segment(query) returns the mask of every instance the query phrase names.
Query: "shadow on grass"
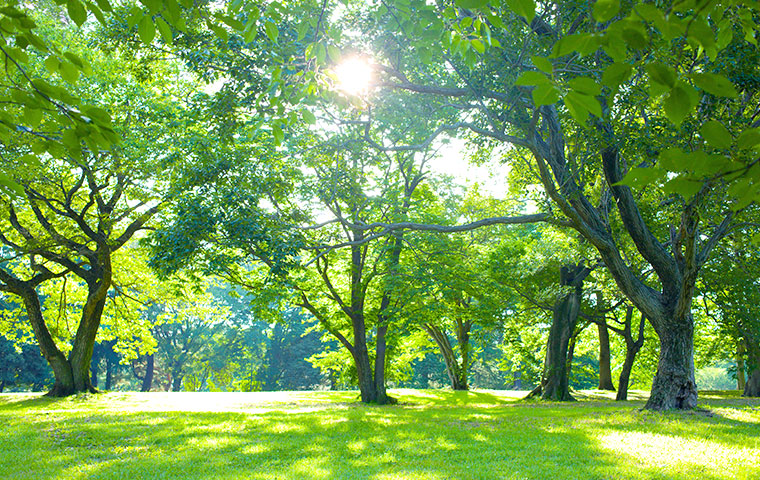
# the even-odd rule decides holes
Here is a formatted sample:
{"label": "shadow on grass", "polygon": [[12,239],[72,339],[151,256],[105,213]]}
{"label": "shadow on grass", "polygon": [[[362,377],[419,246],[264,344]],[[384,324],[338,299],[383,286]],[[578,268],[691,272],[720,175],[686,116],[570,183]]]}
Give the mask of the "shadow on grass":
{"label": "shadow on grass", "polygon": [[[7,425],[0,437],[0,468],[6,478],[107,479],[270,479],[295,480],[318,479],[530,479],[699,478],[703,479],[742,478],[729,470],[719,473],[699,462],[679,464],[676,470],[646,464],[640,456],[616,449],[614,441],[634,443],[638,437],[630,433],[659,437],[671,427],[668,422],[643,423],[630,409],[611,412],[609,418],[590,416],[586,410],[520,407],[479,409],[470,406],[473,402],[490,403],[500,399],[486,393],[444,392],[431,400],[431,405],[456,405],[449,409],[358,406],[284,415],[276,411],[262,414],[183,412],[158,412],[120,413],[48,411],[44,416],[21,410],[0,412],[0,420]],[[674,434],[697,439],[701,425],[696,425],[690,430]],[[49,404],[48,399],[21,400],[31,407]],[[581,413],[587,422],[576,420]]]}

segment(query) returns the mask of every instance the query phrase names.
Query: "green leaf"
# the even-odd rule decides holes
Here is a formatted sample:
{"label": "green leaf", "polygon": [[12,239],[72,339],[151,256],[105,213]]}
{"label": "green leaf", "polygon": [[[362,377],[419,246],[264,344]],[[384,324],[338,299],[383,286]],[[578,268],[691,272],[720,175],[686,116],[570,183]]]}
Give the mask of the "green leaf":
{"label": "green leaf", "polygon": [[550,60],[544,57],[540,56],[532,56],[531,58],[534,65],[540,70],[547,74],[551,75],[553,71],[553,65]]}
{"label": "green leaf", "polygon": [[281,145],[284,140],[284,133],[282,129],[279,125],[273,125],[272,127],[272,131],[276,145]]}
{"label": "green leaf", "polygon": [[574,98],[578,95],[570,92],[564,97],[564,102],[568,110],[571,115],[576,121],[582,125],[585,125],[589,115],[589,111],[579,102]]}
{"label": "green leaf", "polygon": [[44,64],[46,68],[51,74],[57,72],[60,66],[60,60],[55,56],[50,55],[44,62]]}
{"label": "green leaf", "polygon": [[666,182],[663,189],[666,193],[673,194],[679,194],[688,202],[695,194],[699,192],[703,185],[703,181],[691,179],[687,177],[680,176],[673,178]]}
{"label": "green leaf", "polygon": [[79,75],[79,70],[72,64],[68,62],[61,62],[59,68],[59,72],[62,78],[67,82],[72,84],[77,82]]}
{"label": "green leaf", "polygon": [[646,69],[651,80],[669,88],[673,88],[676,83],[677,77],[674,69],[670,68],[658,62],[647,64]]}
{"label": "green leaf", "polygon": [[663,170],[656,167],[640,167],[636,168],[631,168],[622,180],[613,185],[626,185],[635,188],[641,188],[647,186],[660,180],[665,174]]}
{"label": "green leaf", "polygon": [[729,79],[722,75],[709,73],[692,74],[692,79],[697,87],[713,95],[718,96],[731,98],[735,98],[739,95],[734,86]]}
{"label": "green leaf", "polygon": [[556,58],[564,56],[576,51],[582,55],[587,55],[597,50],[600,44],[600,37],[590,34],[572,34],[561,37],[553,46],[552,51],[551,58]]}
{"label": "green leaf", "polygon": [[696,103],[692,103],[692,97],[686,90],[684,86],[679,84],[670,91],[663,104],[666,115],[671,122],[677,126],[679,126],[688,115]]}
{"label": "green leaf", "polygon": [[535,16],[535,11],[536,5],[534,0],[506,0],[508,7],[515,13],[520,16],[525,17],[528,23],[531,23]]}
{"label": "green leaf", "polygon": [[567,93],[566,98],[571,98],[572,103],[578,106],[600,118],[602,117],[602,113],[601,106],[597,99],[592,96],[579,93],[575,91],[571,91]]}
{"label": "green leaf", "polygon": [[760,128],[750,128],[743,131],[739,136],[737,140],[737,146],[741,149],[751,149],[759,145],[760,145]]}
{"label": "green leaf", "polygon": [[341,53],[339,49],[334,45],[330,44],[332,45],[328,45],[327,50],[328,57],[334,62],[338,62],[339,61],[341,57]]}
{"label": "green leaf", "polygon": [[689,155],[675,147],[671,147],[660,152],[658,165],[666,170],[670,172],[683,172],[687,170],[689,162]]}
{"label": "green leaf", "polygon": [[155,24],[160,32],[161,36],[165,43],[171,44],[173,40],[173,37],[171,28],[163,18],[157,17],[155,20]]}
{"label": "green leaf", "polygon": [[267,20],[265,23],[265,32],[268,38],[273,42],[277,41],[279,35],[279,31],[277,25],[271,21]]}
{"label": "green leaf", "polygon": [[482,41],[476,38],[470,41],[471,44],[474,50],[475,50],[479,53],[483,54],[485,51],[485,46],[482,42]]}
{"label": "green leaf", "polygon": [[83,109],[86,116],[90,118],[94,121],[101,124],[110,125],[112,122],[110,114],[105,110],[101,108],[97,107],[86,107]]}
{"label": "green leaf", "polygon": [[535,71],[525,71],[516,79],[515,84],[517,86],[535,86],[550,83],[548,78],[543,74],[539,72]]}
{"label": "green leaf", "polygon": [[592,78],[586,77],[578,77],[569,81],[569,85],[572,90],[581,94],[593,96],[601,94],[601,87]]}
{"label": "green leaf", "polygon": [[0,186],[3,186],[11,195],[16,196],[23,196],[24,192],[23,187],[0,170]]}
{"label": "green leaf", "polygon": [[613,18],[620,10],[620,4],[619,0],[597,0],[593,8],[593,16],[596,21],[602,23],[606,22]]}
{"label": "green leaf", "polygon": [[40,109],[32,108],[28,107],[24,107],[23,116],[26,123],[33,129],[38,127],[42,119],[43,113]]}
{"label": "green leaf", "polygon": [[560,98],[558,89],[552,84],[545,85],[540,85],[535,88],[532,92],[532,97],[534,102],[536,106],[549,105],[553,104],[559,101],[559,97]]}
{"label": "green leaf", "polygon": [[612,63],[605,70],[602,77],[602,84],[612,89],[616,89],[629,78],[633,70],[631,65],[624,63]]}
{"label": "green leaf", "polygon": [[456,5],[462,8],[469,9],[473,9],[485,7],[488,3],[488,0],[455,0]]}
{"label": "green leaf", "polygon": [[301,114],[303,119],[306,124],[315,124],[316,122],[316,118],[314,114],[310,111],[307,109],[302,109]]}
{"label": "green leaf", "polygon": [[138,27],[138,34],[142,42],[147,45],[151,43],[155,36],[155,26],[150,16],[145,15],[140,21]]}
{"label": "green leaf", "polygon": [[146,6],[151,13],[152,14],[156,14],[162,8],[163,4],[162,0],[140,0],[141,3]]}
{"label": "green leaf", "polygon": [[709,145],[719,149],[727,149],[731,147],[732,143],[732,137],[729,131],[719,122],[715,120],[711,120],[706,122],[699,130],[700,134]]}
{"label": "green leaf", "polygon": [[70,18],[77,24],[80,28],[87,19],[87,12],[84,5],[78,0],[67,0],[67,11]]}

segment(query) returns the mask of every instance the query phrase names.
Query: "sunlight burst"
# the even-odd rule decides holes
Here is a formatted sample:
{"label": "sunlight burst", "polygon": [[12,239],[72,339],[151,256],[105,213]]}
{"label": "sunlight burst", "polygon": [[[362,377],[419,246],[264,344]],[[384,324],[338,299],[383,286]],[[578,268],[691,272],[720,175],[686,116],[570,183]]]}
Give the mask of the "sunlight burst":
{"label": "sunlight burst", "polygon": [[353,56],[345,59],[337,65],[334,71],[339,89],[346,94],[350,95],[357,96],[367,93],[372,85],[374,76],[374,71],[372,66],[365,57]]}

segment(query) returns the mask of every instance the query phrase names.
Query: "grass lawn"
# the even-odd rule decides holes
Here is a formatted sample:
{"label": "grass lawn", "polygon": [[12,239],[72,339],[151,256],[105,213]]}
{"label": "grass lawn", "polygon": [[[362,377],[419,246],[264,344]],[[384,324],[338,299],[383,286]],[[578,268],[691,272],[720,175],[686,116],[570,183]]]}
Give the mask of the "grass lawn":
{"label": "grass lawn", "polygon": [[395,390],[401,404],[383,407],[358,405],[355,392],[190,393],[114,393],[55,400],[29,394],[0,394],[0,478],[8,479],[372,479],[760,479],[760,401],[740,398],[736,393],[702,393],[700,411],[661,414],[639,411],[644,397],[639,393],[634,401],[619,404],[596,392],[579,392],[580,402],[553,404],[518,401],[523,392],[487,391],[470,392]]}

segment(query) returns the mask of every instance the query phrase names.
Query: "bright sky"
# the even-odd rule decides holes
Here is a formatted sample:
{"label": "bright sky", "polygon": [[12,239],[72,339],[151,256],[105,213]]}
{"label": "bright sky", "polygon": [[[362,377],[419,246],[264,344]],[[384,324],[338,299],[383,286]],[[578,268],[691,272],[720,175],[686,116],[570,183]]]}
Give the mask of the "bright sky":
{"label": "bright sky", "polygon": [[429,161],[429,168],[433,173],[452,176],[461,186],[469,186],[479,182],[481,186],[481,192],[499,199],[506,199],[508,166],[501,163],[496,159],[492,159],[482,165],[478,166],[471,164],[466,156],[466,143],[463,139],[453,138],[439,151],[439,157]]}

